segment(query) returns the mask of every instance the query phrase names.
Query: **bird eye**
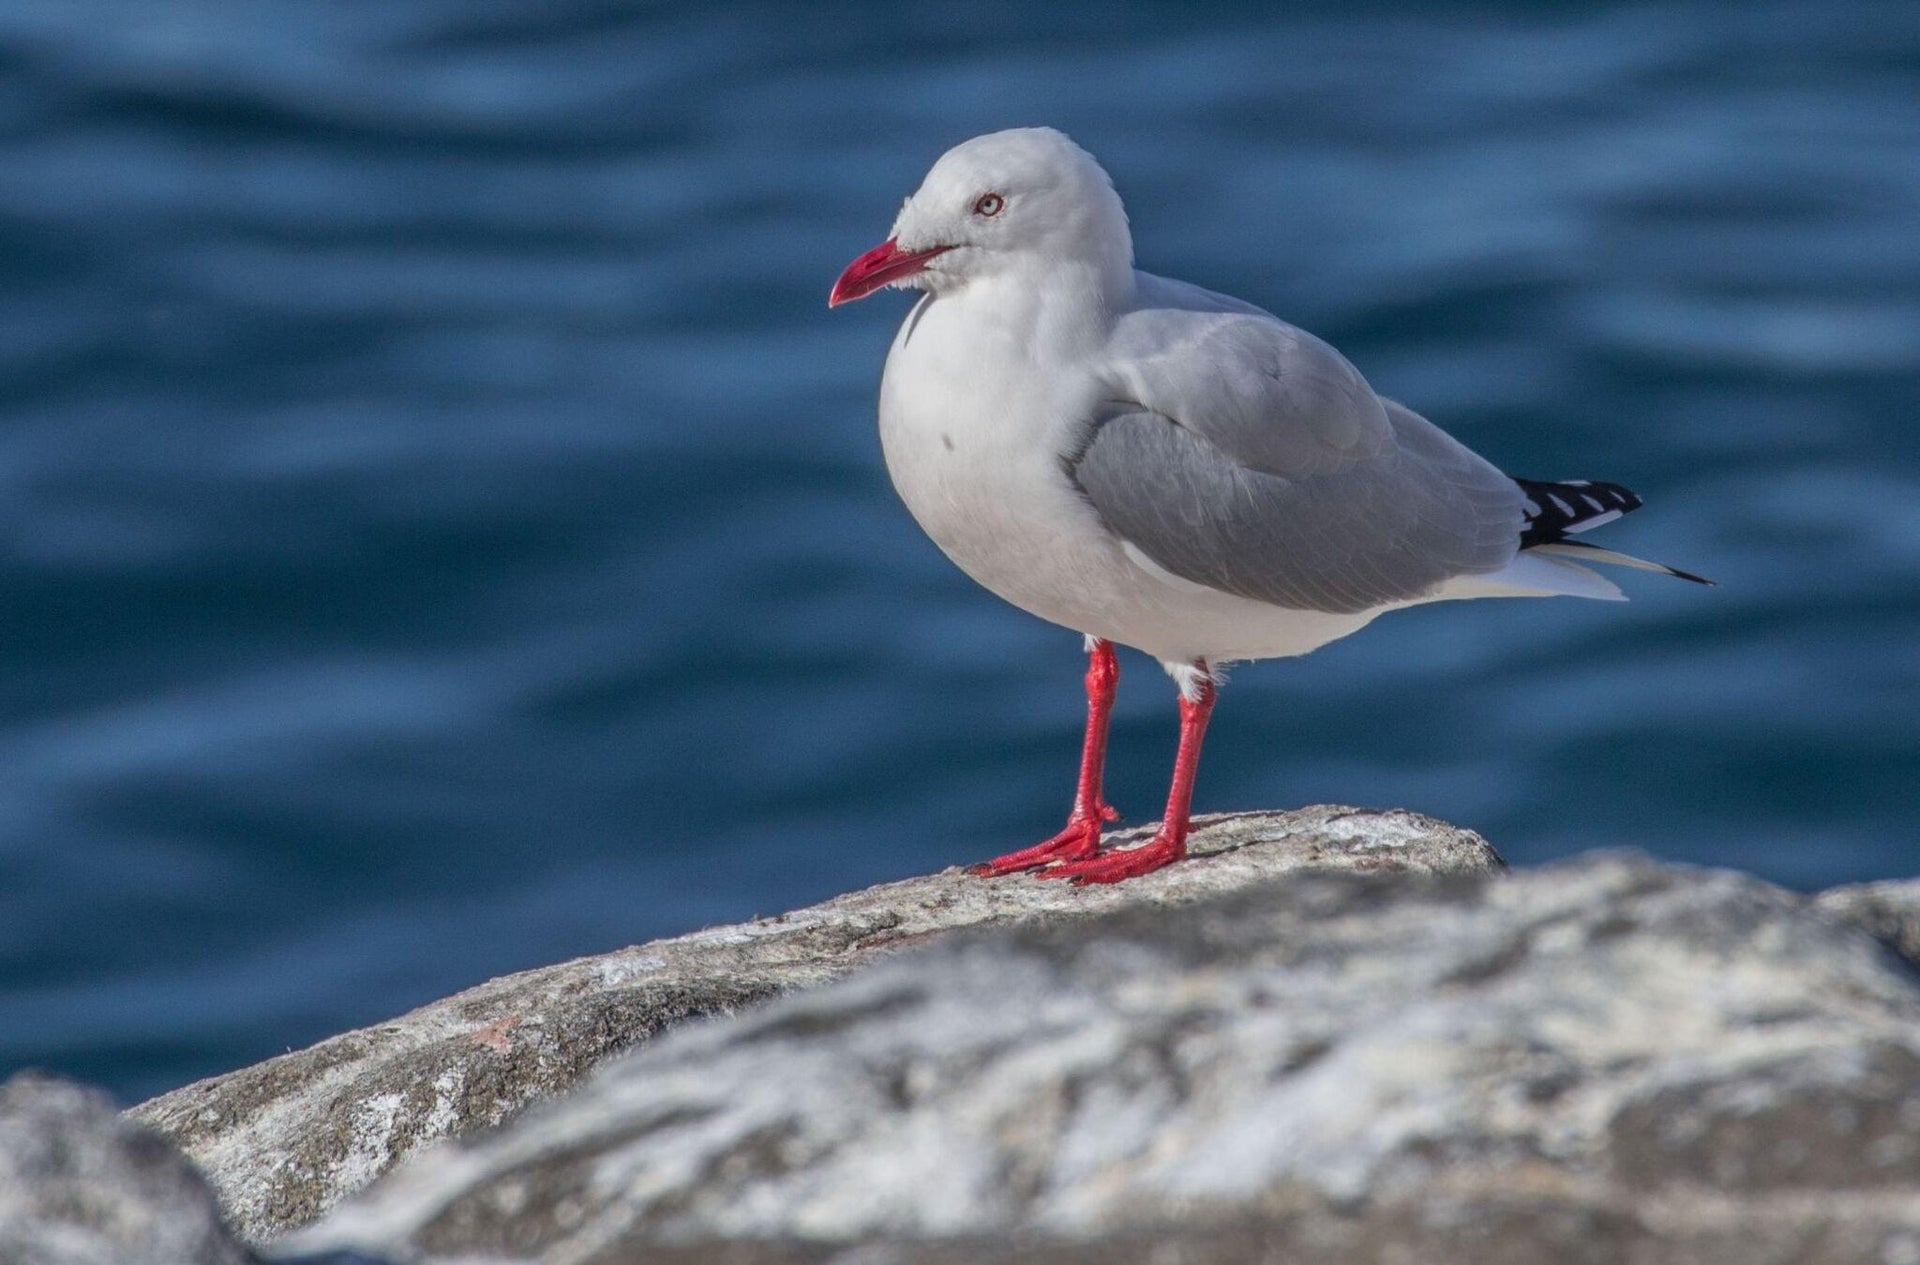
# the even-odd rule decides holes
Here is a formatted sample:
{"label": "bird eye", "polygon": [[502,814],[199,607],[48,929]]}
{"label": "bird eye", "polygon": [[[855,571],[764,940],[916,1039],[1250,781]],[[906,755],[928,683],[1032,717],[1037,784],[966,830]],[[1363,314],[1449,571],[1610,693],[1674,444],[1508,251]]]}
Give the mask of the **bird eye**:
{"label": "bird eye", "polygon": [[979,197],[973,205],[973,213],[982,217],[990,218],[1000,213],[1005,205],[1005,200],[1000,194],[989,192]]}

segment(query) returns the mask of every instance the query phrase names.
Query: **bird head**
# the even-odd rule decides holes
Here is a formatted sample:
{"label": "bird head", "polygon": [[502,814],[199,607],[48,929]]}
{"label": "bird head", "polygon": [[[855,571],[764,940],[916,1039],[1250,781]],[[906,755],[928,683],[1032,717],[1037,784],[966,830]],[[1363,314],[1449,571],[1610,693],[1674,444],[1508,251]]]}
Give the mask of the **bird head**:
{"label": "bird head", "polygon": [[947,291],[984,277],[1025,269],[1067,266],[1123,274],[1132,267],[1132,247],[1125,212],[1108,176],[1091,155],[1054,128],[1021,128],[982,135],[952,148],[935,163],[916,192],[906,200],[887,240],[849,263],[830,292],[830,307],[855,300],[888,286]]}

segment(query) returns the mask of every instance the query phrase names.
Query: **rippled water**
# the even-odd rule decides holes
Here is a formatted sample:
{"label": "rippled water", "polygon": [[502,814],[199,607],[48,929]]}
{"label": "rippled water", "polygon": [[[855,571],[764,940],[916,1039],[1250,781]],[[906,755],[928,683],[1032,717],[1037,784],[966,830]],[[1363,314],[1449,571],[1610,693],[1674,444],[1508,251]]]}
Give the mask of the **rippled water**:
{"label": "rippled water", "polygon": [[[492,974],[808,900],[1031,841],[1059,824],[1081,715],[1078,641],[977,591],[920,536],[885,483],[870,412],[899,296],[828,314],[823,294],[947,144],[999,125],[1057,123],[1104,158],[1130,205],[1142,264],[1255,299],[1342,346],[1368,375],[1515,472],[1626,481],[1650,501],[1610,541],[1715,575],[1716,591],[1630,574],[1634,604],[1475,603],[1400,614],[1311,658],[1241,669],[1217,713],[1198,798],[1205,809],[1335,801],[1408,806],[1475,826],[1521,863],[1617,843],[1808,885],[1913,872],[1920,793],[1920,454],[1920,9],[1910,4],[1631,6],[1545,16],[1538,5],[1131,8],[1077,19],[1042,6],[654,9],[599,0],[376,4],[18,0],[0,9],[0,855],[0,1065],[49,1064],[137,1096],[374,1020]],[[1129,816],[1157,812],[1173,737],[1167,682],[1139,657],[1126,659],[1110,781]]]}

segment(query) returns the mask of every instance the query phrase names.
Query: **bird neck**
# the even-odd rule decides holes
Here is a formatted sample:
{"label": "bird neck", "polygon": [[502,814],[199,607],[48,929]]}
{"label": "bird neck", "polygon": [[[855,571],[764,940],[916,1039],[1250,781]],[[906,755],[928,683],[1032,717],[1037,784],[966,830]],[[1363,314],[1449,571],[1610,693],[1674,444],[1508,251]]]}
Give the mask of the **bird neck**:
{"label": "bird neck", "polygon": [[1033,349],[1070,350],[1098,345],[1107,338],[1117,317],[1132,304],[1136,274],[1130,266],[1112,267],[1112,261],[1073,259],[1048,259],[995,275],[977,278],[958,296],[971,318],[994,326],[1005,338]]}

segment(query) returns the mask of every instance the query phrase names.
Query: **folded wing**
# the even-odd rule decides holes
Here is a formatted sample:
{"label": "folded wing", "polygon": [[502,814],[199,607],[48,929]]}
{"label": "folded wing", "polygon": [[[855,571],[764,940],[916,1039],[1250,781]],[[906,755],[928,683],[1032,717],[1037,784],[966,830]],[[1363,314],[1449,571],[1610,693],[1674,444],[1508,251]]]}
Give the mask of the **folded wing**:
{"label": "folded wing", "polygon": [[1066,458],[1070,473],[1108,527],[1153,564],[1189,582],[1283,607],[1346,613],[1422,598],[1452,578],[1496,572],[1512,561],[1519,547],[1525,497],[1518,484],[1414,412],[1375,395],[1353,367],[1326,344],[1273,318],[1236,312],[1172,312],[1150,311],[1156,329],[1125,331],[1145,353],[1119,357],[1113,400],[1091,422],[1083,444]]}

